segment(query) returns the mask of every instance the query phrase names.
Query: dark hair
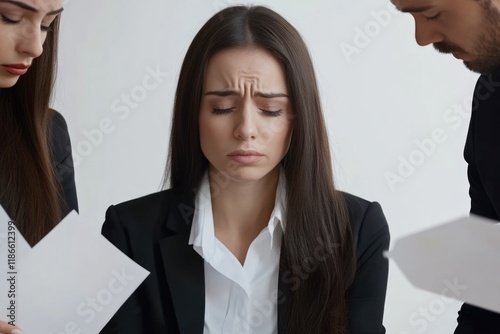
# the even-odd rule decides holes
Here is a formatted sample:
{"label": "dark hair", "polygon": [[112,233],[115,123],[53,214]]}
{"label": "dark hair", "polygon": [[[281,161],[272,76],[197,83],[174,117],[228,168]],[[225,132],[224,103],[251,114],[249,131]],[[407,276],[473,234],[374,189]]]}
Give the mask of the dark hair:
{"label": "dark hair", "polygon": [[[347,313],[346,294],[354,276],[356,265],[355,249],[346,206],[342,194],[334,188],[331,161],[326,128],[323,116],[312,62],[306,46],[299,33],[281,16],[268,8],[257,6],[253,7],[237,6],[224,9],[212,17],[196,35],[187,52],[180,73],[175,100],[169,154],[165,180],[170,176],[170,186],[186,196],[192,196],[208,166],[200,146],[198,118],[207,63],[212,56],[223,49],[249,46],[262,48],[270,52],[284,65],[289,94],[295,115],[293,133],[289,150],[282,162],[287,182],[287,198],[286,231],[284,235],[280,267],[282,274],[295,275],[290,281],[294,281],[288,301],[287,333],[342,333],[346,328]],[[297,277],[296,268],[302,268],[309,272],[307,278]],[[320,258],[318,254],[318,246],[328,255]]]}
{"label": "dark hair", "polygon": [[47,32],[43,53],[33,61],[29,71],[21,77],[13,87],[0,89],[0,202],[25,238],[32,246],[40,240],[61,220],[61,197],[59,187],[50,158],[50,127],[53,111],[49,109],[49,105],[55,76],[58,34],[60,17],[51,24],[51,31]]}

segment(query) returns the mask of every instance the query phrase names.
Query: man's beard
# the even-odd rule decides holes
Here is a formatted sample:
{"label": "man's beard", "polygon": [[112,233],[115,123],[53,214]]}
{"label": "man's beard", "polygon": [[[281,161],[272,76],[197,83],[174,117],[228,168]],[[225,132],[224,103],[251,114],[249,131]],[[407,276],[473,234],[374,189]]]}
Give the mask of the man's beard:
{"label": "man's beard", "polygon": [[444,53],[450,53],[455,52],[469,54],[475,58],[474,60],[464,61],[465,66],[472,71],[484,74],[484,73],[488,73],[500,66],[500,12],[494,5],[491,0],[479,0],[483,15],[483,21],[482,25],[479,29],[478,39],[474,42],[474,48],[471,52],[467,52],[458,46],[450,43],[444,42],[435,43],[434,46],[437,51]]}

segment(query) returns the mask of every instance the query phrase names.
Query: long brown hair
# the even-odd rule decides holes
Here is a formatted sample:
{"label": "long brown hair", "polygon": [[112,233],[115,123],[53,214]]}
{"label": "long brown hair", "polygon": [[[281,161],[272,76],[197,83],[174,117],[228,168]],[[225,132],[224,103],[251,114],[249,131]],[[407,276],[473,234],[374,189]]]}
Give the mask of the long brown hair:
{"label": "long brown hair", "polygon": [[[287,204],[286,223],[281,260],[281,273],[290,285],[291,292],[288,302],[287,333],[341,333],[345,331],[347,317],[346,294],[354,276],[356,264],[353,241],[346,205],[341,194],[334,188],[332,168],[326,128],[321,108],[313,65],[306,46],[299,33],[282,16],[267,8],[259,6],[253,7],[237,6],[224,9],[212,17],[196,35],[188,50],[181,69],[175,100],[168,162],[164,180],[170,179],[170,186],[187,197],[193,196],[209,164],[201,151],[199,132],[198,117],[205,73],[208,61],[216,53],[225,48],[255,46],[269,50],[284,66],[291,100],[295,115],[293,133],[289,150],[282,162],[287,182]],[[306,271],[307,275],[297,273],[297,269]]]}
{"label": "long brown hair", "polygon": [[13,87],[0,89],[0,202],[26,240],[33,245],[43,238],[61,219],[61,203],[59,187],[50,158],[50,126],[53,112],[49,107],[55,75],[57,56],[58,33],[60,20],[58,16],[51,26],[51,30],[47,34],[42,55],[34,59],[30,68],[26,75],[22,76]]}

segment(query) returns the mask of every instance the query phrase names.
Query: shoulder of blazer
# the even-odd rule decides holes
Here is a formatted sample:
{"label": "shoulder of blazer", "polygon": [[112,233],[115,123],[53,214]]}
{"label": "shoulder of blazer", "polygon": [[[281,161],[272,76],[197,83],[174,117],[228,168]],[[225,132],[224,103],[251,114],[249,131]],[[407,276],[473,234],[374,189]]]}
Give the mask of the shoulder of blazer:
{"label": "shoulder of blazer", "polygon": [[142,228],[148,228],[157,230],[158,224],[174,233],[184,232],[190,229],[194,208],[192,201],[183,199],[177,192],[172,189],[168,189],[124,202],[113,207],[120,218],[123,224],[127,225],[134,224],[140,224]]}
{"label": "shoulder of blazer", "polygon": [[366,238],[361,238],[361,234],[365,235],[374,235],[382,233],[389,237],[388,226],[380,204],[376,202],[371,202],[367,200],[351,194],[343,192],[341,192],[344,198],[349,211],[349,215],[353,236],[356,242]]}

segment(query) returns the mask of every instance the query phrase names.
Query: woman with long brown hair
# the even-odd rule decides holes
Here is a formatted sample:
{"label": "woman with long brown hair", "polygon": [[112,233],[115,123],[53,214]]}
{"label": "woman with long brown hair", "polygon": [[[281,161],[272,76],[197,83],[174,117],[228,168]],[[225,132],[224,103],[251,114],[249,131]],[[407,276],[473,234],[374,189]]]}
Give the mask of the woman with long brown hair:
{"label": "woman with long brown hair", "polygon": [[379,205],[335,189],[327,135],[312,62],[300,34],[282,17],[268,8],[238,6],[224,9],[209,19],[192,41],[182,65],[175,100],[166,181],[167,190],[108,208],[102,231],[104,236],[151,273],[101,333],[331,333],[385,333],[382,322],[389,263],[381,255],[389,246],[389,228]]}
{"label": "woman with long brown hair", "polygon": [[[70,141],[65,120],[60,114],[49,108],[55,75],[59,19],[62,8],[62,0],[0,0],[0,203],[29,244],[33,246],[39,241],[71,210],[78,210]],[[18,333],[18,329],[4,323],[0,323],[0,333]]]}

